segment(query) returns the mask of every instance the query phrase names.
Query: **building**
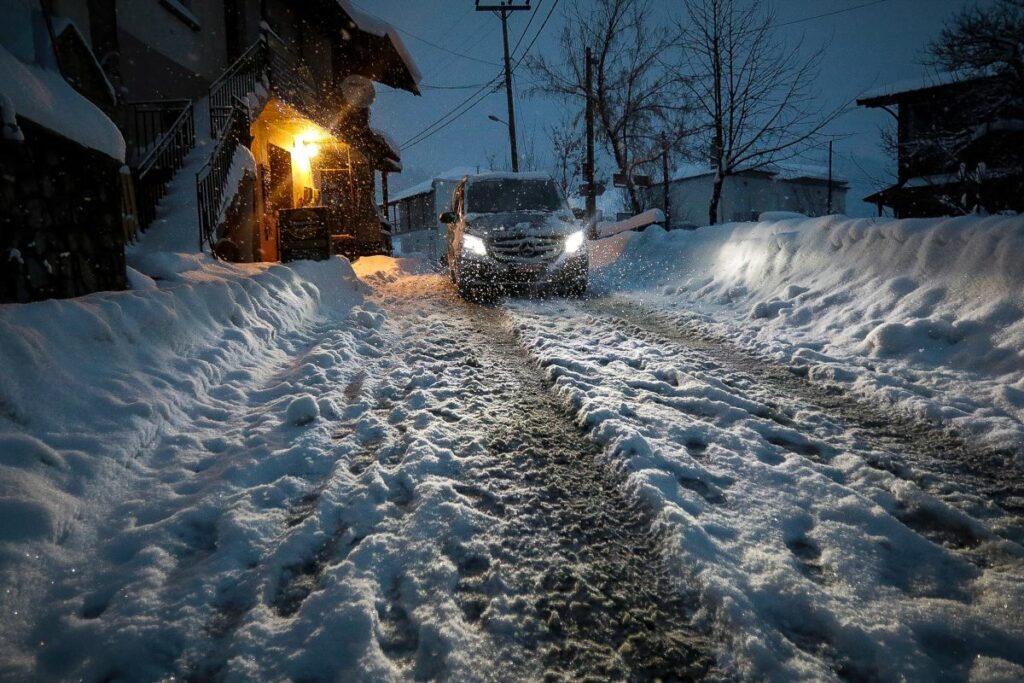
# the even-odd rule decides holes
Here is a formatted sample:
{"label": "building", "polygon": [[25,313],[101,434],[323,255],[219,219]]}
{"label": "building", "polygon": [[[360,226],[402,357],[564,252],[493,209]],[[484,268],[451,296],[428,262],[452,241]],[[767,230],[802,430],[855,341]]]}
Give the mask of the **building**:
{"label": "building", "polygon": [[101,289],[123,289],[126,285],[125,250],[126,235],[122,221],[121,188],[126,147],[122,134],[104,111],[112,109],[115,98],[95,62],[82,64],[77,72],[79,89],[95,98],[95,104],[60,75],[53,35],[65,49],[62,56],[71,57],[81,46],[79,37],[57,26],[54,32],[40,8],[31,3],[6,0],[0,4],[4,20],[0,29],[0,302],[24,302],[49,298],[77,296]]}
{"label": "building", "polygon": [[[332,248],[349,256],[390,250],[390,234],[374,200],[378,183],[386,187],[387,175],[401,170],[398,152],[384,134],[371,128],[369,108],[374,98],[373,81],[417,94],[419,74],[394,30],[378,18],[356,10],[348,0],[203,0],[0,0],[5,26],[0,27],[0,43],[11,58],[34,73],[43,70],[87,100],[121,139],[122,151],[113,175],[105,172],[86,185],[102,184],[105,201],[118,200],[114,221],[121,232],[120,245],[108,245],[120,255],[120,276],[81,287],[38,287],[37,298],[124,286],[124,244],[155,223],[170,180],[180,173],[195,174],[196,226],[175,249],[211,251],[224,259],[247,261],[323,256]],[[23,185],[27,166],[11,167],[13,156],[29,154],[42,137],[28,133],[4,146],[5,169],[12,168]],[[23,130],[34,131],[25,102],[3,114]],[[23,225],[17,244],[3,245],[24,255],[31,238]],[[0,204],[5,227],[23,213]],[[67,211],[49,223],[72,224]],[[79,211],[73,221],[99,221]]]}
{"label": "building", "polygon": [[385,206],[387,218],[392,227],[395,253],[399,255],[421,253],[434,260],[440,260],[446,251],[445,237],[447,226],[438,221],[439,214],[450,209],[450,203],[453,190],[463,177],[481,172],[480,168],[456,167],[437,176],[392,194],[387,198]]}
{"label": "building", "polygon": [[993,213],[1004,210],[1024,211],[1024,102],[1004,79],[993,76],[962,77],[956,74],[944,74],[913,82],[903,83],[876,90],[857,100],[861,106],[883,109],[896,119],[897,183],[863,199],[877,205],[880,215],[885,207],[890,207],[898,218],[968,213],[979,207]]}
{"label": "building", "polygon": [[[725,179],[719,209],[719,221],[744,221],[757,220],[760,214],[766,212],[792,212],[810,216],[818,216],[845,212],[848,184],[845,179],[833,175],[831,179],[827,168],[777,163],[751,170],[741,171]],[[715,170],[707,165],[690,165],[676,170],[669,184],[669,208],[666,212],[670,228],[691,228],[707,224]],[[655,182],[644,194],[647,207],[665,210],[663,185]]]}

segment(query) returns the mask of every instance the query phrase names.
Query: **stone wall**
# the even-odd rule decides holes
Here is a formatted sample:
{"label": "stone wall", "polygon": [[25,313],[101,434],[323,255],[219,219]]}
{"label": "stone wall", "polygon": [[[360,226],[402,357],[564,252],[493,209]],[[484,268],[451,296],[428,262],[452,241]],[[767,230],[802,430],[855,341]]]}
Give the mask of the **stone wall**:
{"label": "stone wall", "polygon": [[0,302],[21,302],[77,296],[101,290],[120,290],[126,288],[125,235],[122,227],[119,176],[120,163],[102,154],[82,147],[20,118],[18,122],[25,136],[24,142],[0,141]]}

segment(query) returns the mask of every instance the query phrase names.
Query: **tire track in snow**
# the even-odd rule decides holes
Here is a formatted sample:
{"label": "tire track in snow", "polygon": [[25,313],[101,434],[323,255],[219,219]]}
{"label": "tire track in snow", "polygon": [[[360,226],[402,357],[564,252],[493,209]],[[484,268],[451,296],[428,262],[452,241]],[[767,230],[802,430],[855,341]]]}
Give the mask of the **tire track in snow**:
{"label": "tire track in snow", "polygon": [[[594,437],[606,444],[605,458],[628,473],[634,489],[654,499],[676,527],[678,565],[683,572],[713,577],[701,596],[721,638],[733,644],[725,653],[724,666],[746,668],[754,661],[776,675],[878,679],[896,675],[901,666],[924,666],[961,675],[990,656],[1023,667],[1016,599],[1021,573],[1020,546],[1004,542],[971,518],[884,473],[872,474],[864,461],[876,456],[897,461],[902,449],[882,453],[871,439],[874,422],[831,416],[785,384],[761,380],[763,362],[733,363],[731,353],[706,339],[689,340],[676,329],[660,329],[635,310],[601,309],[601,300],[580,302],[514,303],[509,306],[526,344],[583,422],[594,425]],[[982,507],[1003,531],[1014,534],[1013,516],[999,508]],[[771,596],[776,590],[803,607],[782,607]],[[894,628],[890,643],[866,634]],[[976,494],[967,500],[972,506],[989,503]],[[778,368],[786,381],[803,382]]]}
{"label": "tire track in snow", "polygon": [[[503,310],[464,303],[440,277],[427,276],[374,284],[392,321],[408,320],[413,311],[433,310],[445,322],[436,346],[449,352],[428,354],[436,372],[444,366],[468,366],[484,380],[484,403],[466,402],[457,414],[464,429],[452,430],[463,437],[479,431],[487,452],[470,463],[454,489],[468,504],[496,520],[485,535],[444,541],[444,553],[457,568],[456,596],[466,621],[484,630],[511,649],[538,653],[545,679],[684,680],[716,675],[708,641],[689,623],[694,608],[663,563],[661,534],[653,528],[650,512],[622,493],[621,480],[596,459],[600,451],[572,422],[514,335],[510,320]],[[450,411],[431,411],[443,420]]]}
{"label": "tire track in snow", "polygon": [[[743,387],[768,403],[780,402],[792,409],[818,411],[849,435],[858,454],[870,465],[909,481],[967,514],[994,522],[993,531],[1003,538],[1024,545],[1024,481],[1001,454],[977,452],[950,431],[884,409],[849,394],[837,385],[812,383],[795,368],[784,367],[753,356],[724,341],[718,340],[664,318],[634,302],[614,298],[592,298],[579,303],[584,312],[604,318],[633,334],[639,334],[685,349],[693,349],[721,364],[721,375],[741,373],[757,386]],[[981,542],[969,526],[947,519],[941,519],[925,510],[907,511],[900,520],[938,544],[969,551]],[[782,436],[776,445],[813,459],[820,455],[818,447],[811,443],[789,442]],[[984,563],[986,559],[975,556],[975,561]],[[964,501],[963,492],[971,498]]]}

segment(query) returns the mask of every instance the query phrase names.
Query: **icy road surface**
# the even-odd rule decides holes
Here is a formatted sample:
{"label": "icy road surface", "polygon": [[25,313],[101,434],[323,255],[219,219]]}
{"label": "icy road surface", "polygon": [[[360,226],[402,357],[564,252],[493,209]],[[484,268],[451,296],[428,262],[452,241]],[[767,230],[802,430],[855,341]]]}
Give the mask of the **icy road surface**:
{"label": "icy road surface", "polygon": [[32,679],[155,680],[592,680],[1018,680],[1024,678],[1024,485],[1009,466],[926,426],[907,422],[750,357],[625,297],[507,302],[493,307],[464,303],[442,275],[407,272],[380,258],[356,267],[373,291],[370,304],[287,340],[272,372],[239,372],[227,379],[189,430],[157,444],[153,485],[132,494],[102,524],[93,548],[54,585],[33,630],[34,658],[11,672],[33,670]]}

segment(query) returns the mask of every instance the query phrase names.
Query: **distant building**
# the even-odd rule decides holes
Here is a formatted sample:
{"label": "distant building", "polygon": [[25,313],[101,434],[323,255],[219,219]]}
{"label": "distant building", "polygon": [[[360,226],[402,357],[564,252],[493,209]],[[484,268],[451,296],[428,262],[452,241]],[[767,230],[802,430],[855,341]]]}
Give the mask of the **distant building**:
{"label": "distant building", "polygon": [[328,240],[289,251],[294,258],[323,253],[327,242],[345,254],[388,252],[391,238],[374,200],[377,181],[386,194],[387,175],[402,170],[397,148],[369,123],[374,81],[418,94],[419,73],[392,27],[343,0],[146,0],[0,0],[0,123],[3,127],[0,156],[0,302],[66,296],[125,287],[124,246],[158,219],[157,209],[171,179],[183,171],[195,179],[196,226],[181,250],[206,249],[230,261],[280,260],[283,241],[305,242],[311,225]]}
{"label": "distant building", "polygon": [[1003,210],[1024,210],[1024,104],[1003,79],[988,76],[965,78],[952,73],[878,89],[857,101],[862,106],[883,109],[897,119],[897,183],[863,199],[877,205],[880,215],[884,207],[891,207],[897,217],[935,216],[968,212],[978,205],[991,212]]}
{"label": "distant building", "polygon": [[449,210],[453,190],[463,177],[481,172],[480,168],[456,167],[427,180],[392,194],[386,200],[386,217],[392,227],[394,250],[396,255],[406,255],[414,253],[421,253],[434,260],[441,259],[447,248],[445,238],[447,226],[439,222],[438,217],[442,212]]}
{"label": "distant building", "polygon": [[[821,216],[829,213],[829,198],[831,193],[831,213],[845,213],[848,181],[835,175],[830,180],[827,168],[778,163],[751,170],[741,171],[725,179],[719,209],[719,221],[756,221],[761,213],[775,211],[800,213],[809,216]],[[673,174],[670,182],[668,219],[670,228],[691,228],[707,224],[715,171],[711,166],[691,165],[679,169]],[[665,210],[663,186],[656,181],[644,194],[647,207]]]}

